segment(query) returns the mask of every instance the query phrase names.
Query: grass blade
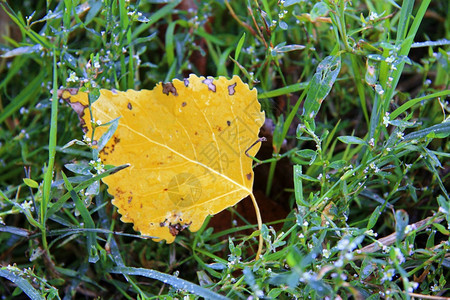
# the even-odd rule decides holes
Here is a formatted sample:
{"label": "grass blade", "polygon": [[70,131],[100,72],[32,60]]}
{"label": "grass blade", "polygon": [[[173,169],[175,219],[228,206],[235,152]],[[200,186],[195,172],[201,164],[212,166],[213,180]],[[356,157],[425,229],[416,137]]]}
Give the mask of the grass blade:
{"label": "grass blade", "polygon": [[[44,78],[44,71],[41,71],[14,99],[0,114],[0,123],[1,123],[15,112],[17,111],[29,101],[36,99],[36,96],[39,91],[39,88]],[[56,101],[57,103],[57,98]]]}
{"label": "grass blade", "polygon": [[110,273],[128,275],[137,275],[146,277],[158,280],[166,284],[172,285],[174,288],[185,290],[198,296],[203,297],[206,299],[228,299],[228,298],[198,285],[177,277],[149,269],[128,267],[116,267],[109,270]]}
{"label": "grass blade", "polygon": [[399,107],[389,115],[392,120],[396,118],[408,109],[421,102],[427,100],[434,98],[444,97],[450,95],[450,90],[445,90],[443,91],[442,91],[431,94],[421,97],[413,99],[410,100]]}
{"label": "grass blade", "polygon": [[422,138],[429,137],[436,138],[434,137],[443,138],[450,134],[450,121],[448,121],[435,125],[431,126],[427,128],[413,132],[404,136],[404,141],[416,140]]}
{"label": "grass blade", "polygon": [[[78,196],[77,192],[75,192],[71,184],[65,174],[61,171],[65,184],[66,188],[70,194],[72,199],[74,202],[78,211],[79,211],[85,225],[83,226],[86,228],[96,228],[95,224],[88,210],[82,200]],[[99,259],[98,252],[96,246],[96,236],[94,232],[87,232],[87,246],[89,257],[89,263],[96,263]]]}
{"label": "grass blade", "polygon": [[4,267],[0,269],[0,276],[5,278],[16,284],[28,297],[33,300],[45,300],[45,298],[41,295],[39,291],[37,290],[25,279],[11,271],[6,267]]}

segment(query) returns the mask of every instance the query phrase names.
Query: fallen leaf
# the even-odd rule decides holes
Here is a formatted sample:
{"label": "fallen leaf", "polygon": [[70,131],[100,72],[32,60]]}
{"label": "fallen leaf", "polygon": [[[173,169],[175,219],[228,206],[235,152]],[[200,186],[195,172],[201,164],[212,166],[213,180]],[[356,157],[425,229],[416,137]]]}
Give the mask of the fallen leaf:
{"label": "fallen leaf", "polygon": [[[252,193],[254,176],[252,168],[253,160],[245,152],[254,157],[261,146],[257,142],[259,130],[264,122],[264,115],[257,100],[257,90],[251,89],[236,76],[229,80],[223,77],[217,79],[191,76],[187,79],[157,84],[153,90],[129,91],[124,92],[101,90],[99,99],[91,105],[92,119],[89,110],[88,93],[65,90],[61,96],[78,112],[83,129],[88,137],[92,136],[92,121],[97,124],[104,124],[120,117],[115,133],[99,154],[103,164],[116,166],[128,163],[130,167],[102,179],[108,186],[108,191],[114,198],[112,202],[118,209],[123,222],[134,223],[134,229],[157,240],[163,240],[170,244],[180,231],[186,228],[194,232],[200,229],[206,217],[215,214],[235,204]],[[108,128],[104,126],[95,126],[93,140],[98,141]]]}

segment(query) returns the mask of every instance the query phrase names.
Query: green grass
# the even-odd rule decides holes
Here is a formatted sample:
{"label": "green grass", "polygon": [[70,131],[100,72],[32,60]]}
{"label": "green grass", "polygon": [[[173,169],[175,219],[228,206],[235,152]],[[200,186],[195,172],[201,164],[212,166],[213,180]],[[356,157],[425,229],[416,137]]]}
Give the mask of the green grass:
{"label": "green grass", "polygon": [[[2,19],[0,46],[0,294],[5,299],[28,296],[33,299],[73,298],[178,299],[227,297],[233,299],[307,298],[404,299],[426,295],[450,298],[450,263],[449,132],[449,73],[450,7],[446,1],[385,1],[198,1],[195,7],[177,7],[181,1],[105,1],[32,1],[23,4],[1,1]],[[258,88],[258,98],[273,126],[266,126],[264,149],[257,158],[262,163],[255,167],[260,204],[263,216],[267,198],[286,211],[286,216],[263,224],[264,253],[255,261],[258,230],[238,209],[230,208],[233,220],[217,231],[207,223],[196,234],[184,230],[171,245],[153,242],[133,231],[131,225],[122,223],[101,180],[117,168],[97,175],[92,150],[83,143],[76,113],[57,98],[59,88],[84,86],[94,99],[99,89],[151,89],[157,82],[186,77],[191,74],[217,76],[240,75],[250,86]]]}

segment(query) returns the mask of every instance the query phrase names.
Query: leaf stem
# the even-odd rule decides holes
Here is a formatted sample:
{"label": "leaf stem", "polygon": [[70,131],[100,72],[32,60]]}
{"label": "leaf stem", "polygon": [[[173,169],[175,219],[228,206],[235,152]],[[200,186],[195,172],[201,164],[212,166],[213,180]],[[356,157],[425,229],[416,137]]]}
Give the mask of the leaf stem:
{"label": "leaf stem", "polygon": [[260,210],[255,197],[254,197],[253,193],[250,193],[250,196],[252,200],[254,206],[257,219],[258,226],[259,232],[260,230],[259,237],[259,242],[258,249],[256,255],[255,261],[259,259],[262,252],[263,243],[262,228],[262,220]]}

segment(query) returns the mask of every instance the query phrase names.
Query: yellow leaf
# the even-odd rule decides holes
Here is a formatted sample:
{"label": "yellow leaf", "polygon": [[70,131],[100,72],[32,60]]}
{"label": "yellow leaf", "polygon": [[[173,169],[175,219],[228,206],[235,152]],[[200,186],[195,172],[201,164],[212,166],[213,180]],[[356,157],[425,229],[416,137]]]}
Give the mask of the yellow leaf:
{"label": "yellow leaf", "polygon": [[[200,229],[206,217],[233,205],[252,193],[253,178],[252,161],[245,153],[249,148],[248,155],[255,156],[260,147],[259,143],[251,147],[258,139],[258,132],[264,121],[264,113],[260,111],[256,89],[250,90],[237,75],[229,80],[221,76],[218,80],[191,75],[188,79],[174,81],[170,83],[159,83],[153,90],[129,91],[125,92],[102,90],[100,98],[91,105],[92,119],[96,124],[103,124],[120,117],[117,130],[99,155],[105,165],[122,165],[127,163],[131,166],[102,180],[108,185],[108,191],[114,198],[112,202],[118,209],[123,222],[133,222],[135,231],[171,243],[179,232],[187,227],[194,232]],[[81,92],[75,94],[65,91],[62,95],[79,114],[83,128],[89,138],[92,134],[91,118],[88,106],[88,94]],[[94,140],[98,140],[107,130],[106,126],[95,127]]]}

